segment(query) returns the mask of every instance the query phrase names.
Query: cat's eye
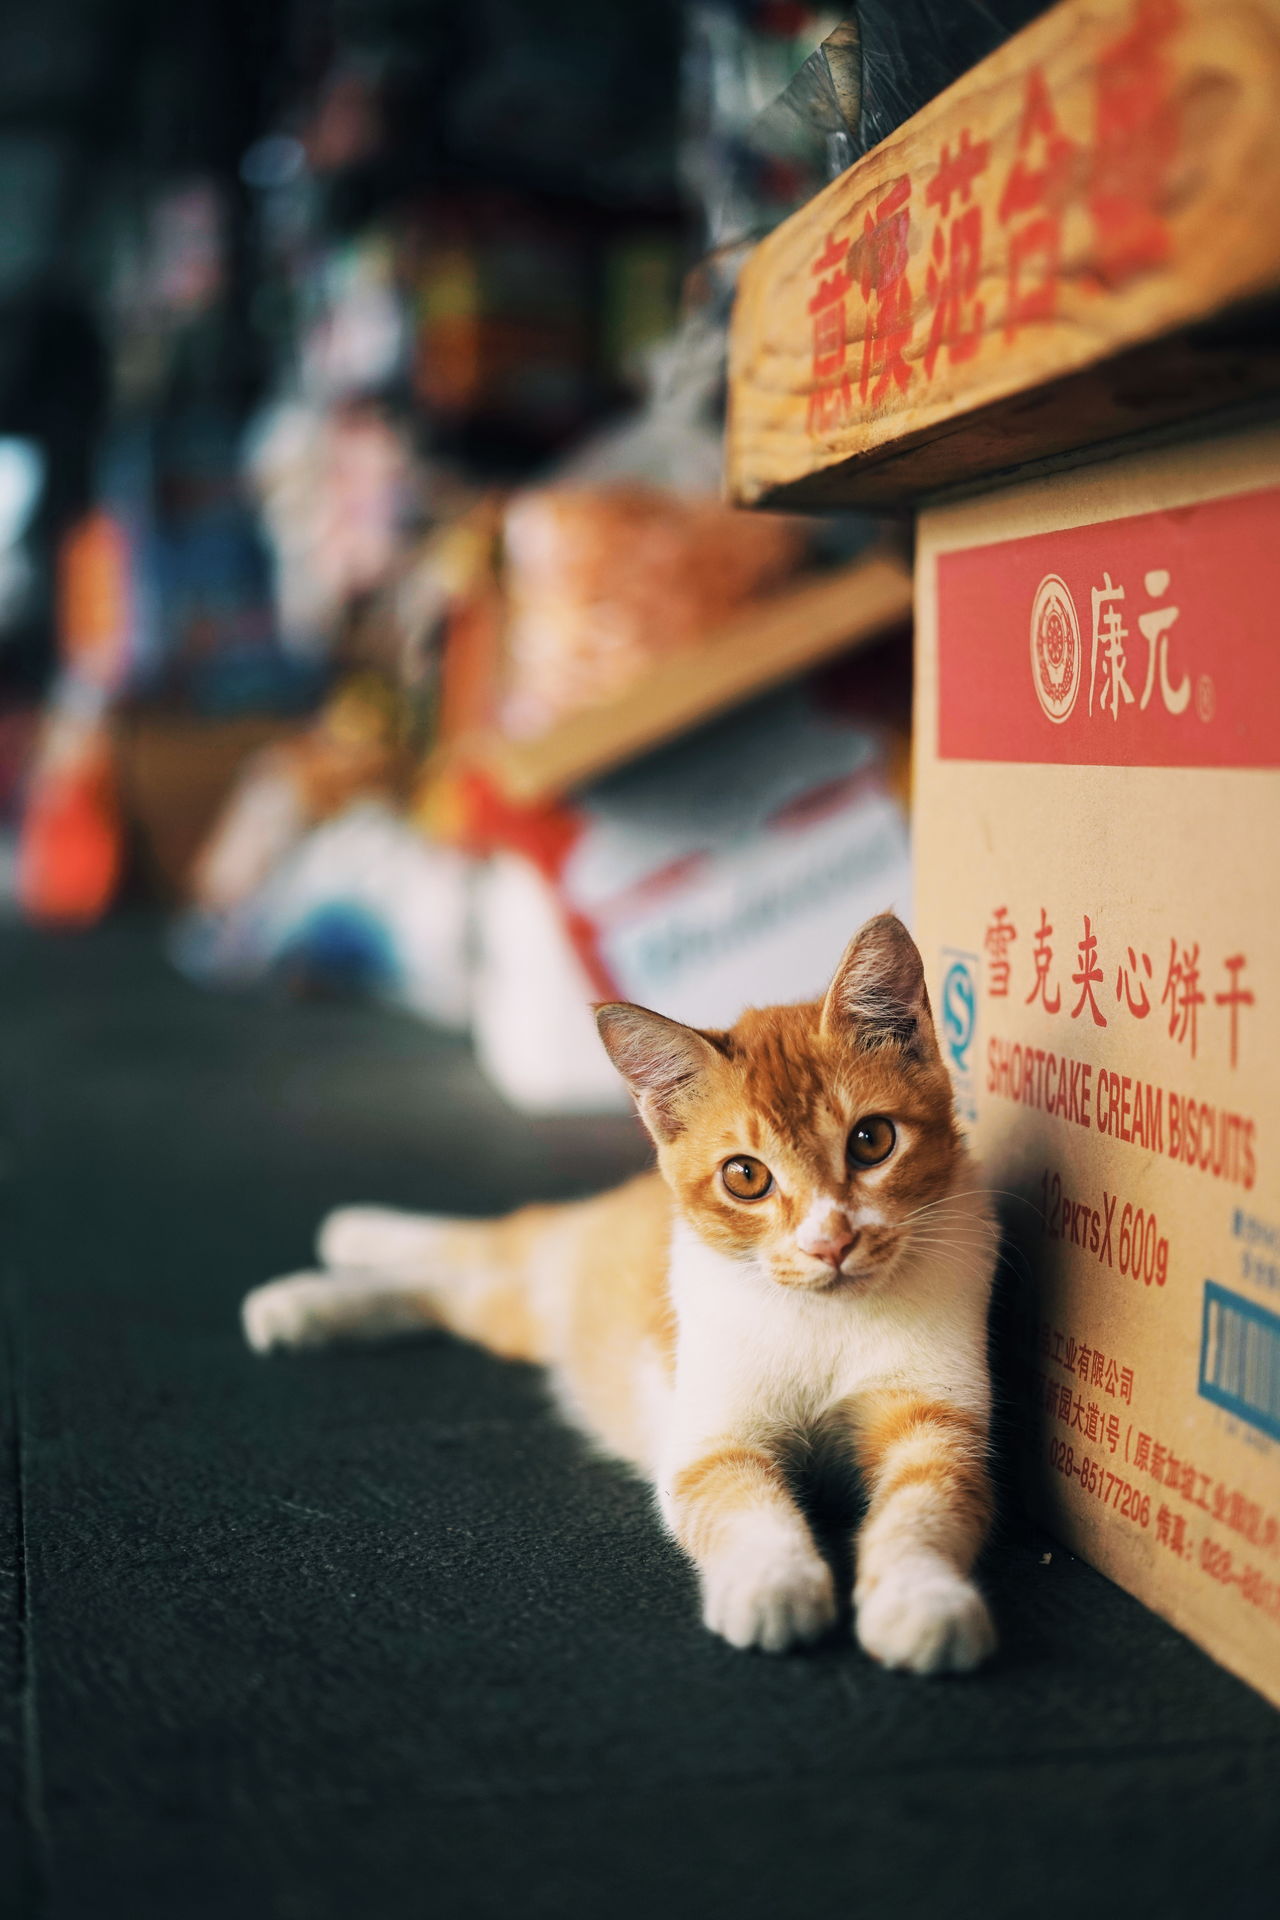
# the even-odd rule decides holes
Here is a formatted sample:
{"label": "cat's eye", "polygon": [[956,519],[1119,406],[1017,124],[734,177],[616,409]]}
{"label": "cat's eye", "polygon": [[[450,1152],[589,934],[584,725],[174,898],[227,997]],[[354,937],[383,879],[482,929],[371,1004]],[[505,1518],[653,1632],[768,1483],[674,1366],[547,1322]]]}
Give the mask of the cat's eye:
{"label": "cat's eye", "polygon": [[725,1162],[720,1172],[725,1189],[735,1198],[744,1201],[755,1201],[765,1198],[773,1188],[773,1178],[769,1170],[760,1160],[748,1155],[737,1155]]}
{"label": "cat's eye", "polygon": [[889,1157],[896,1143],[896,1130],[891,1120],[882,1115],[871,1115],[860,1119],[850,1132],[847,1148],[849,1160],[859,1167],[876,1167]]}

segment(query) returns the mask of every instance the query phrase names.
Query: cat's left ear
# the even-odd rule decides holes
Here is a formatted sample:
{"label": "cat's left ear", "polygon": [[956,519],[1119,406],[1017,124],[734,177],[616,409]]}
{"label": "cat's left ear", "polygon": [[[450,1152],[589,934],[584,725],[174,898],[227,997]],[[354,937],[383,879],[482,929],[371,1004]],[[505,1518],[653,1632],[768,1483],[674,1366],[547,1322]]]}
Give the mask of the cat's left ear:
{"label": "cat's left ear", "polygon": [[825,1033],[845,1032],[866,1048],[894,1044],[904,1053],[924,1060],[936,1053],[936,1041],[920,952],[906,927],[896,915],[887,912],[868,921],[847,946],[822,1004],[821,1027]]}
{"label": "cat's left ear", "polygon": [[604,1046],[635,1097],[641,1117],[658,1144],[669,1141],[682,1130],[684,1109],[689,1097],[720,1056],[714,1037],[630,1003],[607,1003],[596,1007],[597,1026]]}

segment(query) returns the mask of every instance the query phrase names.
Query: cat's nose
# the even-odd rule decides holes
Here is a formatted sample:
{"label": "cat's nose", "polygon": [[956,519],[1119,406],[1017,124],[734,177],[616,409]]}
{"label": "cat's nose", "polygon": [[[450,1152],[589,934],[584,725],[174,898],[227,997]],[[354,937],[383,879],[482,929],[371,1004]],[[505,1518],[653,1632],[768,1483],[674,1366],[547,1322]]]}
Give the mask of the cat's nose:
{"label": "cat's nose", "polygon": [[813,1257],[823,1261],[838,1269],[845,1258],[855,1245],[859,1236],[858,1231],[849,1224],[848,1219],[832,1215],[820,1229],[803,1236],[800,1241],[802,1250]]}

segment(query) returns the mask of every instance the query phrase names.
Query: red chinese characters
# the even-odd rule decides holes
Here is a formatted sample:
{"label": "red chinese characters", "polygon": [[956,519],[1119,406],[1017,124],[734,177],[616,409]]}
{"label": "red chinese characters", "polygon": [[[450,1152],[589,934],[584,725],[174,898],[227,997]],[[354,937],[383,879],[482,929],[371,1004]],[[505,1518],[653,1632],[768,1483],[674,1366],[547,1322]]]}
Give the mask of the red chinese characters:
{"label": "red chinese characters", "polygon": [[863,232],[851,250],[866,311],[859,393],[864,404],[879,405],[893,389],[905,393],[913,372],[904,355],[913,335],[912,296],[907,272],[910,214],[910,178],[904,175],[894,182],[874,208],[865,215]]}
{"label": "red chinese characters", "polygon": [[951,365],[971,359],[978,352],[985,316],[984,303],[977,297],[982,265],[982,206],[973,197],[973,180],[988,167],[990,141],[972,145],[967,127],[960,132],[957,152],[953,157],[948,143],[943,145],[938,170],[926,189],[926,203],[938,210],[939,217],[933,233],[926,276],[926,291],[931,311],[930,331],[922,362],[926,377],[931,379],[944,344]]}
{"label": "red chinese characters", "polygon": [[[989,118],[989,137],[976,137],[970,124],[941,142],[923,197],[933,222],[922,265],[915,270],[916,314],[909,264],[911,179],[906,173],[880,187],[851,246],[831,234],[810,270],[817,282],[807,304],[813,328],[809,424],[816,433],[851,420],[856,409],[847,361],[846,294],[856,285],[866,310],[857,392],[864,408],[879,408],[907,393],[918,365],[924,383],[934,380],[940,365],[959,366],[979,356],[992,302],[983,285],[1004,281],[1003,312],[996,315],[1007,343],[1029,327],[1057,318],[1067,215],[1075,209],[1080,231],[1073,265],[1082,286],[1112,291],[1166,264],[1171,255],[1170,210],[1176,196],[1180,132],[1176,38],[1183,21],[1183,0],[1134,0],[1125,27],[1102,42],[1083,76],[1064,70],[1058,99],[1040,65],[1025,74],[1019,111]],[[907,355],[917,321],[927,337],[917,360]]]}
{"label": "red chinese characters", "polygon": [[1147,983],[1153,980],[1152,961],[1145,951],[1139,957],[1131,945],[1127,949],[1127,965],[1123,960],[1117,969],[1116,998],[1124,1000],[1130,1014],[1137,1019],[1145,1019],[1151,1013],[1151,1001],[1142,977],[1144,969]]}
{"label": "red chinese characters", "polygon": [[1005,339],[1011,342],[1026,324],[1053,319],[1056,309],[1064,208],[1073,183],[1078,146],[1061,131],[1042,72],[1036,67],[1028,75],[1014,163],[1005,183],[998,209],[1000,223],[1008,229],[1007,295],[1004,325]]}
{"label": "red chinese characters", "polygon": [[854,283],[848,263],[849,243],[829,233],[824,250],[812,264],[809,274],[819,282],[809,299],[807,308],[812,324],[811,357],[811,383],[808,406],[808,425],[811,433],[825,432],[848,421],[852,411],[852,392],[847,366],[847,322],[845,296]]}
{"label": "red chinese characters", "polygon": [[1198,1040],[1198,1010],[1206,998],[1200,987],[1199,943],[1183,949],[1180,957],[1176,940],[1171,938],[1169,960],[1161,1002],[1169,1006],[1169,1035],[1177,1044],[1188,1043],[1191,1058],[1196,1059]]}
{"label": "red chinese characters", "polygon": [[1087,198],[1093,221],[1096,271],[1101,284],[1118,289],[1139,274],[1160,267],[1169,257],[1171,243],[1164,209],[1180,140],[1169,43],[1181,22],[1179,0],[1137,0],[1131,25],[1101,51],[1097,61],[1093,150]]}
{"label": "red chinese characters", "polygon": [[[1209,1006],[1225,1009],[1225,1019],[1211,1020],[1216,1046],[1224,1043],[1232,1068],[1238,1066],[1243,1012],[1255,1005],[1255,990],[1243,980],[1249,963],[1244,952],[1225,955],[1215,975],[1207,958],[1204,963],[1208,985],[1202,983],[1201,943],[1182,944],[1171,935],[1162,984],[1157,992],[1158,977],[1150,951],[1115,938],[1103,947],[1092,917],[1086,913],[1077,947],[1077,965],[1069,976],[1077,997],[1067,1010],[1072,1021],[1088,1013],[1094,1027],[1105,1028],[1110,1024],[1098,997],[1106,981],[1114,979],[1114,998],[1120,1015],[1141,1022],[1163,1008],[1170,1041],[1199,1057],[1201,1010]],[[987,958],[987,994],[989,999],[1009,999],[1012,988],[1028,1007],[1038,1003],[1047,1015],[1063,1012],[1062,989],[1054,975],[1054,927],[1042,905],[1029,957],[1017,969],[1029,986],[1025,993],[1014,979],[1013,951],[1019,937],[1007,903],[992,909],[982,941]],[[1218,992],[1207,989],[1225,976],[1226,985]]]}
{"label": "red chinese characters", "polygon": [[1230,982],[1228,991],[1214,994],[1215,1005],[1229,1007],[1230,1033],[1230,1061],[1233,1068],[1237,1067],[1238,1055],[1238,1014],[1241,1006],[1253,1006],[1255,997],[1253,991],[1240,986],[1239,975],[1248,962],[1242,953],[1224,959],[1223,965]]}
{"label": "red chinese characters", "polygon": [[1048,921],[1046,912],[1042,906],[1040,914],[1040,925],[1036,933],[1033,955],[1035,974],[1031,990],[1026,997],[1026,1004],[1032,1004],[1038,997],[1047,1012],[1053,1014],[1059,1011],[1061,1004],[1061,987],[1054,986],[1052,1000],[1049,991],[1049,974],[1053,958],[1051,939],[1054,929]]}
{"label": "red chinese characters", "polygon": [[984,949],[989,956],[988,969],[988,996],[994,998],[1008,997],[1012,965],[1008,952],[1018,936],[1016,928],[1009,919],[1007,906],[996,907],[984,938]]}
{"label": "red chinese characters", "polygon": [[1078,945],[1079,969],[1071,975],[1073,983],[1080,988],[1079,996],[1071,1014],[1072,1019],[1078,1018],[1087,1003],[1095,1026],[1105,1027],[1107,1022],[1098,1005],[1092,989],[1103,980],[1103,970],[1097,959],[1097,939],[1092,929],[1088,915],[1084,919],[1084,931]]}

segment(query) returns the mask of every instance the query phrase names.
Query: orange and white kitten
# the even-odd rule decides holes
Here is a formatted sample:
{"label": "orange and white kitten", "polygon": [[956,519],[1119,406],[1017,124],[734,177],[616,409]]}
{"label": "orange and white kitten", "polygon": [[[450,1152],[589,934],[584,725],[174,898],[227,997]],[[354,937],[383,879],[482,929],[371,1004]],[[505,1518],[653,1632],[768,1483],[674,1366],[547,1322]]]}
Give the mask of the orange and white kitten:
{"label": "orange and white kitten", "polygon": [[280,1279],[249,1294],[242,1310],[248,1341],[260,1351],[446,1327],[501,1354],[546,1365],[565,1409],[594,1438],[654,1481],[664,1521],[698,1569],[705,1624],[737,1647],[776,1651],[823,1634],[840,1612],[833,1573],[795,1496],[798,1465],[831,1450],[859,1471],[868,1502],[855,1544],[856,1637],[883,1665],[925,1673],[974,1668],[995,1647],[991,1617],[970,1575],[989,1522],[987,1315],[996,1246],[991,1212],[955,1125],[949,1079],[937,1046],[919,953],[901,921],[884,914],[854,937],[822,1002],[749,1011],[729,1031],[698,1031],[630,1004],[600,1007],[599,1031],[657,1146],[658,1169],[600,1197],[481,1223],[355,1206],[329,1215],[318,1237],[324,1271]]}

